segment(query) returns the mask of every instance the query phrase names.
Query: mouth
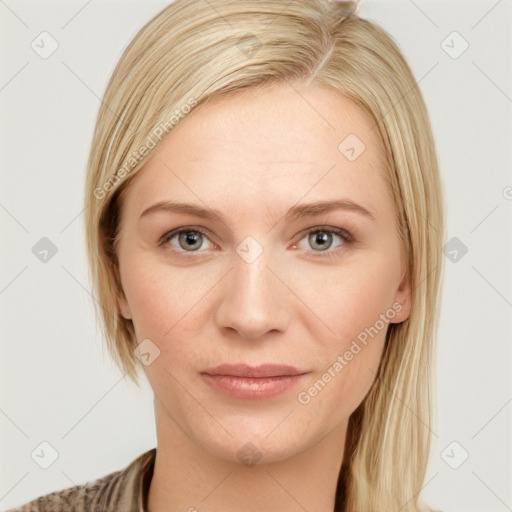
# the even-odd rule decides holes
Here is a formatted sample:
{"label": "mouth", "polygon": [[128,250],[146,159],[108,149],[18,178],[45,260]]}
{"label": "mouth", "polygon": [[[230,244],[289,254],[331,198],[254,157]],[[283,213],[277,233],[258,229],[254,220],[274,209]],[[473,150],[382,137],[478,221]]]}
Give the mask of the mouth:
{"label": "mouth", "polygon": [[203,373],[210,375],[255,378],[271,377],[292,376],[303,374],[308,372],[302,372],[293,366],[274,364],[264,364],[257,366],[253,366],[242,363],[240,364],[223,364],[204,371]]}
{"label": "mouth", "polygon": [[269,398],[283,393],[296,385],[308,373],[288,365],[266,364],[255,366],[244,364],[223,364],[200,373],[203,381],[211,387],[232,397],[250,399]]}

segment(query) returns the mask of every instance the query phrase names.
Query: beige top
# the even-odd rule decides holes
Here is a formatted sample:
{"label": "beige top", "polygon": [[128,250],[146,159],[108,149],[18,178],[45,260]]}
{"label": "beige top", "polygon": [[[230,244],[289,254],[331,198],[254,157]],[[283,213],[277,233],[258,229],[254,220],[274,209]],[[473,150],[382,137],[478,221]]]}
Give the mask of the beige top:
{"label": "beige top", "polygon": [[5,512],[147,512],[147,503],[149,488],[152,476],[156,454],[156,447],[141,455],[129,464],[125,469],[114,472],[97,480],[58,491],[42,496],[17,508],[11,509]]}

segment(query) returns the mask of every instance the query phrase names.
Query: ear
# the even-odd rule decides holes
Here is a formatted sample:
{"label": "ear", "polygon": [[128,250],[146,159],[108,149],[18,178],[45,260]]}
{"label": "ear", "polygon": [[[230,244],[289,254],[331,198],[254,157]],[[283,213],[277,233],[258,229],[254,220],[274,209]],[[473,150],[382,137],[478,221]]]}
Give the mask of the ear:
{"label": "ear", "polygon": [[411,290],[410,283],[407,271],[404,271],[402,279],[395,295],[393,308],[396,312],[396,314],[390,322],[393,323],[400,323],[406,320],[410,316],[411,308]]}
{"label": "ear", "polygon": [[126,319],[131,319],[132,317],[130,308],[126,299],[123,294],[120,296],[118,296],[117,301],[117,308],[119,313]]}

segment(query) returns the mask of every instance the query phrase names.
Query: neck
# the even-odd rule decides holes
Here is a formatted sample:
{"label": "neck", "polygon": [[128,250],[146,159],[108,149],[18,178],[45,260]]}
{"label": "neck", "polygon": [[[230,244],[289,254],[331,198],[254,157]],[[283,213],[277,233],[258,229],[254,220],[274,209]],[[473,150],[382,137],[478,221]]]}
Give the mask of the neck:
{"label": "neck", "polygon": [[251,466],[217,457],[186,435],[155,400],[157,436],[157,451],[148,499],[148,512],[211,512],[215,511],[232,512],[243,510],[249,512],[302,512],[306,511],[333,512],[338,478],[341,466],[347,427],[347,422],[341,424],[308,449],[289,458],[266,464],[259,462]]}

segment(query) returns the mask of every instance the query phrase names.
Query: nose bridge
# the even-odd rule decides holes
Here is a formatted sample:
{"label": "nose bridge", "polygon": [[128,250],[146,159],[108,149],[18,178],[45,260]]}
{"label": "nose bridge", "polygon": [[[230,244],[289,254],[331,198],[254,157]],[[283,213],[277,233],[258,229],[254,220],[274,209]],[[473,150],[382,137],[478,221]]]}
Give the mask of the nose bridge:
{"label": "nose bridge", "polygon": [[[264,251],[259,255],[253,259],[254,254],[251,250],[243,255],[240,255],[238,248],[236,257],[234,257],[233,267],[233,277],[235,281],[235,286],[239,287],[240,292],[255,300],[268,293],[268,289],[270,285],[268,277],[269,271],[266,266],[271,264],[269,257],[270,251]],[[247,260],[245,257],[251,255]]]}
{"label": "nose bridge", "polygon": [[252,237],[248,237],[237,246],[233,256],[233,262],[230,277],[224,289],[221,303],[217,312],[217,320],[219,327],[229,327],[236,330],[242,336],[246,338],[256,338],[264,335],[268,330],[282,330],[286,326],[285,303],[284,297],[280,295],[279,286],[273,273],[267,266],[272,267],[272,261],[273,251],[265,248]]}
{"label": "nose bridge", "polygon": [[271,251],[265,248],[253,239],[246,239],[236,249],[236,255],[233,255],[233,289],[230,290],[237,299],[240,306],[249,307],[255,314],[257,310],[263,311],[269,304],[273,295],[271,292],[273,287],[271,281],[271,273],[266,266],[272,266],[271,259]]}

